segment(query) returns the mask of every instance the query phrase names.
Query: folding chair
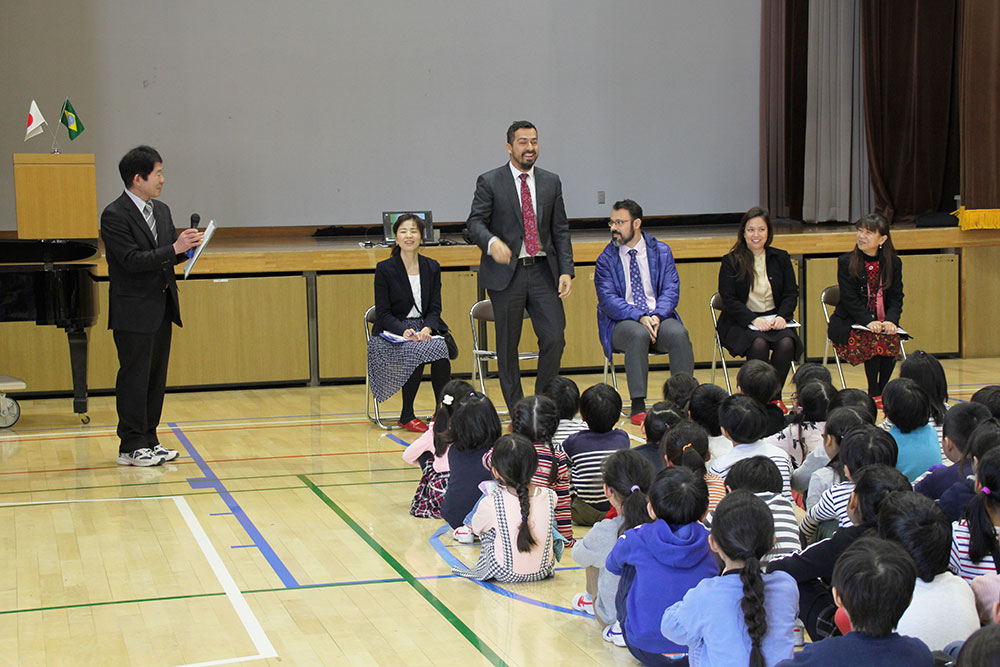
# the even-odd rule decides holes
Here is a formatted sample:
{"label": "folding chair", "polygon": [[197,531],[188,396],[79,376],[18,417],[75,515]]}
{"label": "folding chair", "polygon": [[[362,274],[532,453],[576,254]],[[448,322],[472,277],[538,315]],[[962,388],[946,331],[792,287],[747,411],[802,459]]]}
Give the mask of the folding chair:
{"label": "folding chair", "polygon": [[[821,303],[827,325],[829,325],[830,319],[830,308],[835,309],[839,303],[840,297],[840,290],[839,285],[833,285],[824,289],[821,294]],[[842,388],[846,388],[846,384],[842,370],[841,363],[835,347],[833,347],[837,369],[841,380]],[[825,343],[823,359],[823,364],[826,365],[828,358],[828,352],[832,344],[828,337]],[[906,358],[906,353],[902,338],[900,341],[900,350],[904,361]]]}
{"label": "folding chair", "polygon": [[[609,371],[612,380],[612,384],[615,389],[618,389],[615,364],[613,358],[614,354],[624,354],[617,350],[612,350],[612,359],[605,357],[604,362],[603,377],[603,381],[606,385],[608,379]],[[649,353],[650,357],[657,355],[668,355],[668,353],[658,352],[654,351]]]}
{"label": "folding chair", "polygon": [[732,394],[731,385],[725,358],[725,352],[720,339],[717,329],[717,322],[718,318],[717,313],[722,311],[722,300],[720,292],[716,292],[710,299],[709,303],[711,316],[713,323],[713,331],[715,343],[711,368],[711,383],[715,384],[716,370],[716,356],[721,360],[722,367],[728,393]]}
{"label": "folding chair", "polygon": [[[392,430],[395,426],[382,422],[380,415],[378,401],[374,400],[369,375],[366,367],[365,374],[365,381],[366,415],[369,420],[385,430]],[[375,320],[375,305],[366,310],[364,320],[364,324],[366,344],[366,350],[368,340],[372,337],[371,330]],[[374,407],[374,417],[372,414],[372,404]]]}
{"label": "folding chair", "polygon": [[[486,369],[485,365],[490,361],[497,361],[497,352],[480,347],[480,342],[478,322],[495,322],[494,312],[492,303],[488,298],[477,302],[470,310],[470,323],[473,340],[473,364],[471,381],[474,383],[478,374],[482,394],[486,394],[484,376]],[[535,359],[539,356],[537,352],[520,352],[518,356],[519,361]],[[528,314],[525,310],[523,318],[528,319]]]}
{"label": "folding chair", "polygon": [[[721,361],[726,382],[727,390],[731,395],[731,383],[728,374],[725,357],[725,351],[722,345],[717,330],[717,312],[722,312],[722,299],[720,293],[716,292],[710,299],[710,313],[712,318],[715,341],[715,346],[713,353],[711,381],[714,385],[716,372],[716,360],[717,356]],[[796,365],[793,360],[790,365],[791,372],[794,376],[796,369]]]}

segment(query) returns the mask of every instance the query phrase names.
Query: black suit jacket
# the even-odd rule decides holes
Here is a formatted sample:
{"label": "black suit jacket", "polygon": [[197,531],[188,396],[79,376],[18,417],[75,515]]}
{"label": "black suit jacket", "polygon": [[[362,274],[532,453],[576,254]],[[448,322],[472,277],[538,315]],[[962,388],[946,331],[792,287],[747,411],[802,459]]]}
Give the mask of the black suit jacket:
{"label": "black suit jacket", "polygon": [[[718,327],[721,336],[730,326],[746,327],[761,313],[755,313],[748,308],[746,304],[751,288],[751,276],[738,277],[732,254],[728,252],[722,259],[719,273],[718,288],[723,304]],[[788,320],[792,319],[798,300],[799,292],[794,270],[789,254],[785,251],[774,247],[767,247],[765,251],[765,267],[775,305],[774,313]]]}
{"label": "black suit jacket", "polygon": [[[478,277],[482,287],[494,290],[504,290],[512,279],[516,266],[516,260],[523,246],[524,231],[520,197],[509,164],[479,175],[467,226],[471,239],[483,250]],[[536,197],[536,223],[541,247],[548,257],[554,285],[561,274],[574,275],[573,252],[559,175],[534,167]],[[499,264],[488,255],[489,239],[495,235],[510,247],[513,261],[509,264]]]}
{"label": "black suit jacket", "polygon": [[[876,314],[868,308],[868,291],[867,278],[863,276],[858,278],[851,275],[849,270],[852,252],[848,252],[838,257],[838,284],[840,288],[840,301],[831,317],[828,329],[828,336],[832,341],[843,344],[847,343],[852,325],[857,324],[865,325],[877,319]],[[893,279],[889,288],[882,290],[886,321],[890,321],[898,326],[901,315],[904,296],[901,265],[899,256],[893,256]]]}
{"label": "black suit jacket", "polygon": [[[373,336],[385,330],[401,336],[406,328],[402,322],[415,304],[407,273],[401,257],[394,256],[377,263],[374,280],[376,317],[373,327]],[[425,325],[435,331],[446,331],[448,327],[441,318],[441,271],[438,262],[425,256],[418,255],[421,289],[421,302],[418,306]]]}
{"label": "black suit jacket", "polygon": [[177,236],[168,206],[157,200],[151,200],[157,227],[158,242],[154,242],[153,235],[133,201],[124,193],[106,207],[101,215],[101,236],[104,244],[109,276],[109,329],[139,333],[153,333],[161,324],[169,297],[173,306],[173,322],[181,326],[177,289],[173,266],[186,260],[186,255],[176,255],[171,247]]}

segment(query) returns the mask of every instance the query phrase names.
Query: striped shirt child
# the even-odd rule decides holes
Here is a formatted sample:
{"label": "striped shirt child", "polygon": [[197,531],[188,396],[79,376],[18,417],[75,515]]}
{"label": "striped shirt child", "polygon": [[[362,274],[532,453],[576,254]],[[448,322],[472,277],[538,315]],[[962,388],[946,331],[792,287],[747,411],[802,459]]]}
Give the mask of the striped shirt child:
{"label": "striped shirt child", "polygon": [[817,503],[810,508],[803,520],[801,530],[803,539],[807,542],[813,542],[820,524],[825,521],[838,520],[838,528],[854,525],[847,512],[847,507],[854,488],[854,482],[847,481],[836,484],[824,492]]}
{"label": "striped shirt child", "polygon": [[967,521],[963,520],[953,523],[952,536],[952,543],[949,569],[956,574],[969,582],[981,575],[998,573],[993,556],[988,554],[979,563],[974,563],[969,556],[969,550],[970,534]]}
{"label": "striped shirt child", "polygon": [[581,431],[568,437],[563,444],[563,449],[570,462],[570,476],[573,493],[582,500],[598,510],[607,512],[611,507],[603,491],[602,465],[607,458],[617,451],[631,448],[628,434],[619,428],[606,433],[599,433],[589,430]]}

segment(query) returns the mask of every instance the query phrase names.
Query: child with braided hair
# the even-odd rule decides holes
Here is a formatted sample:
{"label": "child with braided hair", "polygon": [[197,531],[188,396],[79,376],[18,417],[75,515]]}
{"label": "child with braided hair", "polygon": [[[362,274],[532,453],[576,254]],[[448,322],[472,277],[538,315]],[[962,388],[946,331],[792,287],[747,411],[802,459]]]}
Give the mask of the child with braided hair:
{"label": "child with braided hair", "polygon": [[470,522],[472,531],[481,538],[482,548],[478,562],[472,569],[452,568],[455,575],[482,581],[492,579],[505,583],[536,581],[552,576],[555,559],[553,529],[555,522],[556,495],[553,490],[532,485],[531,481],[538,467],[538,458],[535,447],[527,437],[519,434],[508,434],[499,438],[493,448],[491,462],[492,473],[499,486],[480,502]]}
{"label": "child with braided hair", "polygon": [[614,452],[603,462],[602,473],[605,494],[616,511],[615,517],[597,522],[584,537],[576,541],[572,551],[573,560],[586,570],[586,592],[578,594],[573,601],[573,608],[595,616],[604,628],[604,639],[619,646],[625,646],[616,616],[615,600],[620,577],[609,572],[606,566],[607,557],[623,532],[651,520],[647,511],[647,492],[654,478],[654,471],[647,458],[635,449]]}
{"label": "child with braided hair", "polygon": [[715,514],[708,544],[724,563],[722,575],[703,580],[663,613],[660,630],[668,640],[689,646],[690,665],[734,665],[747,664],[751,667],[763,667],[792,657],[794,649],[794,624],[798,609],[798,591],[796,581],[785,572],[762,574],[760,560],[774,543],[774,531],[771,513],[765,502],[747,490],[735,490],[721,501]]}

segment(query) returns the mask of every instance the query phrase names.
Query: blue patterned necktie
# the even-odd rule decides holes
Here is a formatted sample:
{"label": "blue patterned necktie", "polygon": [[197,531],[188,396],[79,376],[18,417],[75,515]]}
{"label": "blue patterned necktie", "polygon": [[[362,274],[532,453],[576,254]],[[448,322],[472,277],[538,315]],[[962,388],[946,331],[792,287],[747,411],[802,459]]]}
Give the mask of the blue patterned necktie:
{"label": "blue patterned necktie", "polygon": [[633,300],[633,305],[639,308],[646,314],[647,306],[640,271],[637,258],[637,250],[633,248],[628,251],[630,258],[630,283]]}

